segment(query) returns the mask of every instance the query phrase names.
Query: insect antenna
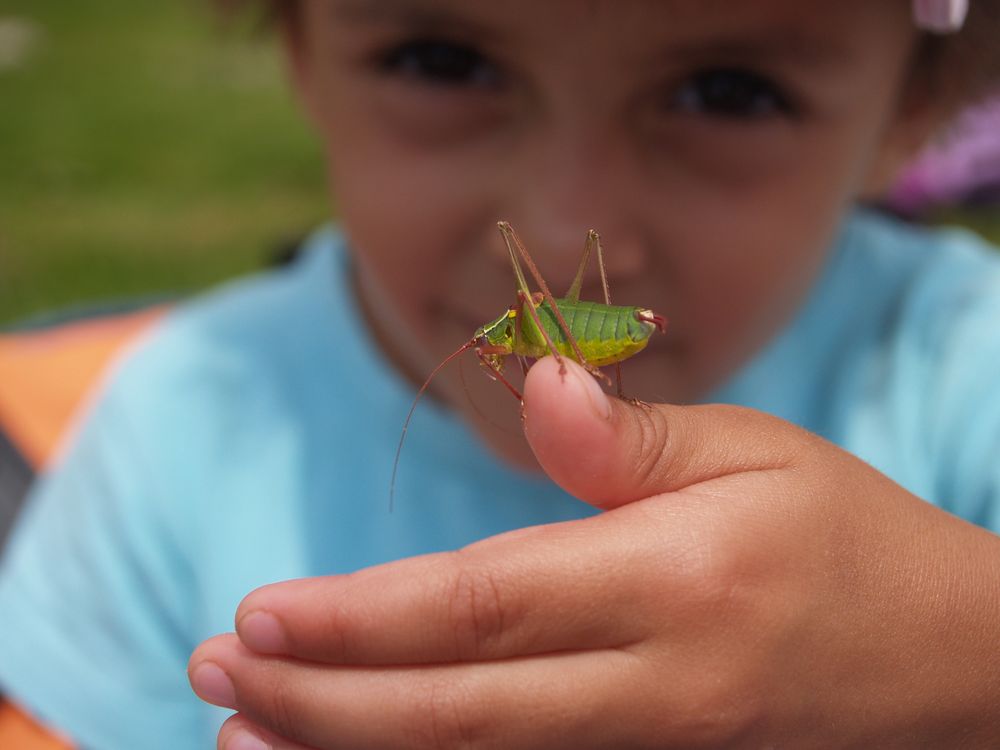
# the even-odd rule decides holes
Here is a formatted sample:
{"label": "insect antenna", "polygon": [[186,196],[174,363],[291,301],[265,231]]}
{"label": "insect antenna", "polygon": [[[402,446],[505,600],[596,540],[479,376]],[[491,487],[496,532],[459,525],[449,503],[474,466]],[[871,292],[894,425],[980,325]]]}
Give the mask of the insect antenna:
{"label": "insect antenna", "polygon": [[416,394],[406,417],[395,456],[391,478],[389,498],[389,510],[392,514],[394,507],[394,491],[399,460],[409,424],[419,400],[426,390],[433,379],[442,368],[459,355],[476,345],[476,339],[472,339],[448,356],[434,368]]}

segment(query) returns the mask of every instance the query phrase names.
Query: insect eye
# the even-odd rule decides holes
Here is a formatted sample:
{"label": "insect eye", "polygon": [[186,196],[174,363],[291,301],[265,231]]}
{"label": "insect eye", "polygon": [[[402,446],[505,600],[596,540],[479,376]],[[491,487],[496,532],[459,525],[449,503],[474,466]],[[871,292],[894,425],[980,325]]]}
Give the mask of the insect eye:
{"label": "insect eye", "polygon": [[380,67],[384,72],[398,75],[431,85],[455,87],[465,86],[470,87],[495,88],[502,83],[502,77],[497,67],[474,47],[467,44],[429,37],[412,39],[395,46],[381,56]]}
{"label": "insect eye", "polygon": [[704,115],[730,119],[752,119],[794,113],[794,108],[789,98],[777,84],[767,77],[747,69],[737,68],[716,68],[701,70],[693,74],[674,92],[671,103],[672,108],[683,113]]}

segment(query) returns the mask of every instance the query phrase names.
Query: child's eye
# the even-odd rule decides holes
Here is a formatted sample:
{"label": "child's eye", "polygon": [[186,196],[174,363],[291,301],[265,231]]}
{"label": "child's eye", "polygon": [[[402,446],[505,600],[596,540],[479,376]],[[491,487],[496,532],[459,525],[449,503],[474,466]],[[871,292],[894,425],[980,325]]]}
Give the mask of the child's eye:
{"label": "child's eye", "polygon": [[430,38],[416,39],[398,45],[380,55],[379,66],[384,72],[403,76],[433,85],[443,86],[493,88],[501,84],[501,75],[497,67],[473,47],[461,43]]}
{"label": "child's eye", "polygon": [[674,91],[670,104],[672,110],[688,114],[698,114],[730,119],[753,118],[794,114],[794,106],[779,86],[764,76],[751,71],[737,68],[720,68],[698,71]]}

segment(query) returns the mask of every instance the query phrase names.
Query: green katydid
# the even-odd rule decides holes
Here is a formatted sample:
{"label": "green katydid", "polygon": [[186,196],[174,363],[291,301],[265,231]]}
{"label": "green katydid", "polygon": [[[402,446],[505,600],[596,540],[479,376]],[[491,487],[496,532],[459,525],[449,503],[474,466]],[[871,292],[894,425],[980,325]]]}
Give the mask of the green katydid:
{"label": "green katydid", "polygon": [[[599,234],[592,229],[588,232],[579,267],[565,297],[555,299],[531,257],[508,222],[500,221],[498,225],[509,254],[516,281],[516,301],[497,319],[480,327],[470,339],[435,367],[417,393],[405,420],[395,458],[390,487],[390,511],[392,510],[396,473],[402,447],[410,421],[419,400],[437,373],[454,358],[470,349],[474,350],[482,365],[521,402],[522,394],[502,373],[507,356],[517,356],[526,370],[525,357],[534,359],[551,355],[559,362],[561,374],[565,374],[564,356],[579,363],[595,377],[611,382],[597,367],[616,364],[618,396],[623,397],[620,362],[644,350],[654,330],[665,331],[666,319],[646,308],[611,305]],[[581,301],[579,297],[586,268],[592,253],[596,253],[604,299],[603,303]],[[519,255],[542,292],[531,292],[519,261]]]}

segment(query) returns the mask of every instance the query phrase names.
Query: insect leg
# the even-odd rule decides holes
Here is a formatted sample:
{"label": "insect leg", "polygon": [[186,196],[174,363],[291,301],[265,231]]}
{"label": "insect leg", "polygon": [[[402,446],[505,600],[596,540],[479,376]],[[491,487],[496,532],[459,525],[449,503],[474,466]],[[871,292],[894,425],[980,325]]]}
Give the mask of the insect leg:
{"label": "insect leg", "polygon": [[[560,374],[565,374],[565,366],[562,358],[548,332],[542,324],[537,312],[533,300],[525,298],[523,292],[518,291],[518,295],[523,307],[527,310],[544,338],[551,353],[556,359],[560,366]],[[598,369],[591,366],[583,359],[582,365],[592,374],[607,381],[607,376]]]}
{"label": "insect leg", "polygon": [[497,352],[491,352],[489,347],[477,347],[476,353],[482,364],[490,370],[494,374],[495,378],[503,384],[519,402],[523,402],[523,397],[519,390],[507,380],[500,369],[493,364],[486,355],[493,353],[507,353],[502,349]]}
{"label": "insect leg", "polygon": [[562,357],[552,339],[539,318],[533,299],[526,297],[523,292],[519,291],[518,296],[519,302],[523,309],[527,310],[529,315],[532,319],[546,342],[550,352],[559,364],[561,374],[565,374],[565,366]]}
{"label": "insect leg", "polygon": [[573,281],[570,286],[564,298],[575,301],[579,300],[584,275],[589,262],[590,256],[595,242],[599,242],[598,236],[595,230],[589,230],[585,243],[580,263]]}
{"label": "insect leg", "polygon": [[[588,258],[591,246],[595,247],[600,277],[601,280],[605,304],[610,306],[611,302],[610,293],[599,235],[595,230],[591,229],[588,233],[587,240],[585,244],[584,259]],[[621,399],[626,399],[623,388],[621,363],[616,361],[615,366],[617,392],[617,396]],[[582,281],[583,267],[581,264],[581,269],[578,274]]]}
{"label": "insect leg", "polygon": [[529,269],[536,282],[541,287],[544,298],[551,307],[559,325],[571,346],[578,361],[586,368],[593,373],[601,372],[589,366],[567,324],[550,290],[524,246],[517,237],[509,223],[501,221],[498,226],[503,236],[515,268],[515,272],[519,279],[520,291],[529,302],[529,308],[537,324],[542,331],[553,352],[560,364],[560,373],[565,374],[565,365],[559,357],[551,341],[540,322],[534,308],[530,303],[530,291],[526,287],[514,250],[515,247]]}

